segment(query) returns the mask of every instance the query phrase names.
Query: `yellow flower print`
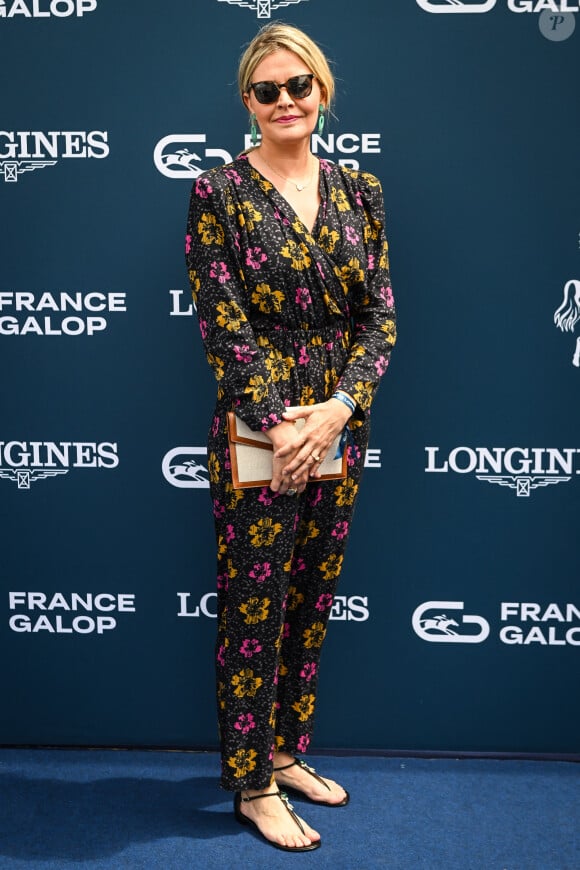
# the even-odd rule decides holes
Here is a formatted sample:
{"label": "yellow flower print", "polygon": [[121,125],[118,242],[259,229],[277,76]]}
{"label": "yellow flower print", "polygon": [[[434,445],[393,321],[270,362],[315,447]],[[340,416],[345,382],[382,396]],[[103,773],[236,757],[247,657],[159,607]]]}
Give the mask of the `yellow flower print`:
{"label": "yellow flower print", "polygon": [[276,751],[280,751],[283,747],[285,743],[285,738],[281,736],[277,736],[276,735],[275,740],[276,748],[275,746]]}
{"label": "yellow flower print", "polygon": [[233,579],[237,576],[238,572],[238,571],[233,564],[231,558],[227,560],[227,573],[230,580]]}
{"label": "yellow flower print", "polygon": [[295,586],[290,586],[288,589],[288,597],[287,608],[290,612],[296,610],[299,605],[303,603],[305,599],[303,594],[298,592]]}
{"label": "yellow flower print", "polygon": [[362,357],[367,353],[366,349],[362,345],[358,344],[354,344],[350,350],[350,359],[358,359]]}
{"label": "yellow flower print", "polygon": [[218,381],[222,379],[225,373],[224,361],[210,352],[207,352],[207,359],[214,372],[215,376]]}
{"label": "yellow flower print", "polygon": [[224,233],[223,226],[217,221],[216,216],[210,213],[203,213],[197,226],[197,230],[203,244],[206,245],[216,244],[221,245],[224,243]]}
{"label": "yellow flower print", "polygon": [[364,172],[360,172],[360,178],[366,182],[369,187],[373,187],[380,188],[381,185],[379,180],[371,174],[363,171]]}
{"label": "yellow flower print", "polygon": [[301,391],[300,400],[299,405],[309,405],[315,403],[314,391],[311,386],[304,386]]}
{"label": "yellow flower print", "polygon": [[307,524],[303,521],[300,525],[297,536],[297,543],[304,547],[308,540],[316,538],[320,533],[319,529],[317,528],[314,520],[310,520]]}
{"label": "yellow flower print", "polygon": [[225,700],[223,697],[225,689],[225,684],[219,681],[217,689],[217,696],[219,703],[220,709],[224,710],[226,706]]}
{"label": "yellow flower print", "polygon": [[258,336],[256,340],[257,345],[264,348],[269,347],[267,348],[272,347],[272,344],[269,338],[265,336]]}
{"label": "yellow flower print", "polygon": [[271,602],[269,598],[260,599],[257,597],[252,597],[239,606],[239,611],[245,615],[245,623],[249,625],[256,624],[267,619]]}
{"label": "yellow flower print", "polygon": [[270,286],[264,282],[256,286],[251,297],[251,302],[259,307],[259,310],[264,313],[280,312],[282,309],[282,303],[286,297],[280,290],[272,290]]}
{"label": "yellow flower print", "polygon": [[271,546],[277,535],[281,532],[283,527],[281,523],[274,523],[272,517],[266,517],[259,520],[256,524],[252,524],[249,529],[249,533],[251,536],[251,544],[256,547],[267,546]]}
{"label": "yellow flower print", "polygon": [[208,469],[211,483],[217,483],[219,480],[219,475],[221,468],[221,466],[216,454],[212,451],[209,456],[208,461]]}
{"label": "yellow flower print", "polygon": [[197,306],[198,295],[201,284],[199,277],[197,275],[197,271],[192,269],[188,272],[191,289],[192,296],[194,304]]}
{"label": "yellow flower print", "polygon": [[253,178],[260,186],[266,193],[273,188],[273,184],[259,174],[256,170],[252,168],[251,173]]}
{"label": "yellow flower print", "polygon": [[293,357],[283,357],[279,351],[272,349],[265,360],[265,364],[273,381],[276,382],[289,380],[291,371],[295,363]]}
{"label": "yellow flower print", "polygon": [[307,694],[301,696],[300,700],[294,703],[292,707],[299,715],[299,721],[304,722],[310,717],[314,711],[315,697],[313,694],[305,695]]}
{"label": "yellow flower print", "polygon": [[309,267],[311,263],[308,247],[302,242],[298,243],[293,240],[288,240],[287,244],[281,249],[281,255],[292,260],[291,267],[296,270],[300,271]]}
{"label": "yellow flower print", "polygon": [[325,394],[328,398],[334,391],[335,385],[337,381],[337,374],[335,368],[331,368],[326,370],[324,374],[325,380]]}
{"label": "yellow flower print", "polygon": [[244,497],[244,491],[234,489],[233,484],[227,481],[226,486],[226,506],[228,510],[235,510],[238,504]]}
{"label": "yellow flower print", "polygon": [[228,759],[227,764],[234,769],[234,777],[239,778],[243,777],[255,769],[256,765],[257,752],[253,749],[243,750],[245,749],[239,749],[234,756],[232,756]]}
{"label": "yellow flower print", "polygon": [[346,194],[343,190],[332,187],[331,190],[331,199],[336,205],[339,211],[346,211],[351,210]]}
{"label": "yellow flower print", "polygon": [[286,676],[288,673],[288,668],[281,660],[279,663],[278,672],[281,677]]}
{"label": "yellow flower print", "polygon": [[346,478],[343,483],[336,487],[334,491],[336,498],[336,504],[339,506],[352,505],[358,490],[358,485],[350,478]]}
{"label": "yellow flower print", "polygon": [[235,332],[239,331],[243,323],[247,322],[247,318],[238,304],[234,301],[229,301],[222,300],[216,305],[216,309],[219,313],[216,319],[218,325],[226,328],[228,331]]}
{"label": "yellow flower print", "polygon": [[368,409],[371,405],[374,388],[374,384],[371,382],[367,382],[357,381],[354,387],[353,393],[353,397],[356,403],[364,410]]}
{"label": "yellow flower print", "polygon": [[333,253],[337,243],[340,238],[340,234],[334,230],[330,230],[327,226],[323,226],[319,235],[319,244],[329,253]]}
{"label": "yellow flower print", "polygon": [[220,561],[227,551],[227,545],[223,536],[224,535],[219,535],[218,540],[217,557]]}
{"label": "yellow flower print", "polygon": [[304,646],[307,648],[311,648],[315,647],[320,648],[323,642],[326,632],[324,625],[320,622],[316,622],[309,628],[304,631],[302,636],[305,640]]}
{"label": "yellow flower print", "polygon": [[253,205],[250,201],[245,201],[241,203],[241,211],[238,217],[238,221],[241,227],[246,226],[248,231],[251,232],[255,229],[255,224],[259,223],[262,219],[262,215]]}
{"label": "yellow flower print", "polygon": [[262,677],[255,677],[253,669],[247,668],[242,670],[236,675],[232,676],[231,684],[236,687],[233,692],[238,698],[247,697],[254,697],[261,686],[263,682]]}
{"label": "yellow flower print", "polygon": [[386,340],[388,344],[392,346],[395,344],[397,335],[396,332],[396,327],[394,321],[389,319],[381,325],[381,329],[387,336]]}
{"label": "yellow flower print", "polygon": [[323,573],[323,580],[329,580],[338,577],[342,569],[343,555],[331,554],[326,561],[325,561],[318,566],[319,570]]}
{"label": "yellow flower print", "polygon": [[252,396],[252,401],[258,403],[268,396],[269,390],[267,383],[261,375],[256,375],[251,377],[247,385],[244,390],[245,393]]}
{"label": "yellow flower print", "polygon": [[[340,309],[334,300],[331,296],[325,287],[323,294],[323,298],[326,306],[329,312],[335,314],[341,314]],[[339,278],[348,291],[348,288],[345,282],[339,274]],[[337,267],[335,267],[336,272]]]}

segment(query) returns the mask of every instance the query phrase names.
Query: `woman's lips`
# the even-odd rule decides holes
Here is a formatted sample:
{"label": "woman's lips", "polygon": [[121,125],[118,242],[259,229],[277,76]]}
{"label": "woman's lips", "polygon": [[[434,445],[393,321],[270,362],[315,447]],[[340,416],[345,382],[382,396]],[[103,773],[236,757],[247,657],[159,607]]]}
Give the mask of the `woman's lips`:
{"label": "woman's lips", "polygon": [[299,119],[299,116],[283,116],[276,119],[276,123],[283,123],[281,124],[289,123],[291,122]]}

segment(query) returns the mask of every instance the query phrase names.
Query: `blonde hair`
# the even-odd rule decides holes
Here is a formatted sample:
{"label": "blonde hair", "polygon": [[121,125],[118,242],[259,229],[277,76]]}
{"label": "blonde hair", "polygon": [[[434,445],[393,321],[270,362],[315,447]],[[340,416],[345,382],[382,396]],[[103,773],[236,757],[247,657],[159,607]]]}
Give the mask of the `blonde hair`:
{"label": "blonde hair", "polygon": [[321,50],[308,35],[294,26],[278,22],[272,22],[261,28],[245,50],[240,60],[238,72],[238,84],[241,97],[249,91],[253,74],[256,68],[265,57],[278,50],[286,50],[294,53],[309,67],[319,83],[327,107],[329,111],[335,92],[334,78],[326,58]]}

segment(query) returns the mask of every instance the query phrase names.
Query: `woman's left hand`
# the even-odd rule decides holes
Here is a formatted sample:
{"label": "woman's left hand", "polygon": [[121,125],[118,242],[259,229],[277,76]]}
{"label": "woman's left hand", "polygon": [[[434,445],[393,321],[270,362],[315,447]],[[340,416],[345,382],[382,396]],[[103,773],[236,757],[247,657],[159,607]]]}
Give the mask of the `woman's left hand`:
{"label": "woman's left hand", "polygon": [[[342,432],[351,415],[349,408],[342,401],[332,398],[325,402],[300,407],[293,410],[289,410],[283,414],[284,419],[291,422],[301,418],[306,419],[301,434],[303,442],[299,450],[284,468],[284,475],[289,475],[293,480],[298,480],[306,475],[312,478],[320,477],[320,464],[324,460],[331,445],[338,434]],[[274,454],[278,458],[283,459],[291,454],[291,447],[283,447]]]}

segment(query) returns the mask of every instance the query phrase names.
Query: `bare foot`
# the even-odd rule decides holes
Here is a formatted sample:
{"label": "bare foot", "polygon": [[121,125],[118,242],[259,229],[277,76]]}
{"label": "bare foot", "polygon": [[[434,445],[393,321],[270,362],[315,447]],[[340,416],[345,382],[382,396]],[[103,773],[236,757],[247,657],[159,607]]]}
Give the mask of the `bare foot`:
{"label": "bare foot", "polygon": [[[240,813],[250,821],[254,823],[264,837],[269,841],[286,847],[293,848],[308,846],[320,840],[320,834],[308,825],[303,819],[299,819],[303,832],[288,810],[284,802],[278,795],[278,786],[275,783],[263,790],[249,790],[241,792]],[[271,797],[267,797],[245,802],[244,798],[257,796],[258,795],[275,795]]]}
{"label": "bare foot", "polygon": [[322,782],[318,782],[318,774],[313,775],[302,760],[283,770],[277,769],[293,763],[294,757],[284,752],[279,752],[274,755],[274,774],[277,785],[281,788],[292,788],[302,793],[313,802],[325,803],[335,806],[343,805],[349,800],[345,789],[332,780],[323,777],[319,777]]}

